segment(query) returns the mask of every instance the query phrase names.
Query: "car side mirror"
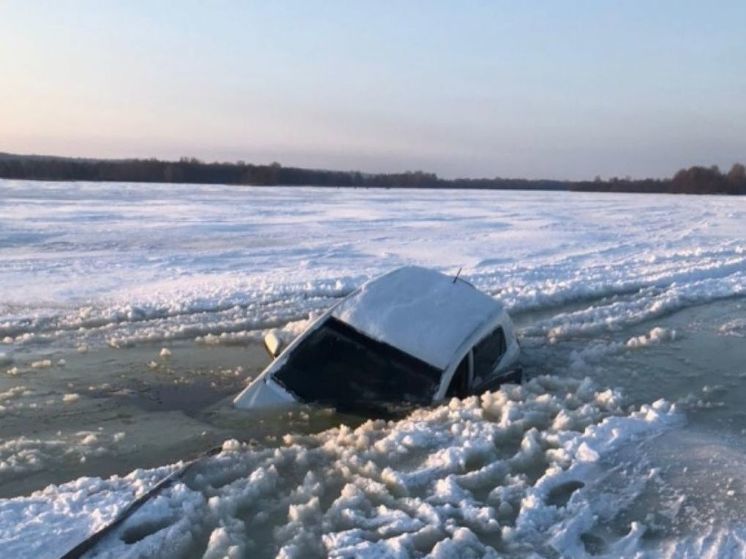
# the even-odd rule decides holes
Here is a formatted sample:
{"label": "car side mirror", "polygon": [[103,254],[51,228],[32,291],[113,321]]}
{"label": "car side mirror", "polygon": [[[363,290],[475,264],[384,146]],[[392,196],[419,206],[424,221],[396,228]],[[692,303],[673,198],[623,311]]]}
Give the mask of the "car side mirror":
{"label": "car side mirror", "polygon": [[273,359],[278,357],[283,350],[285,346],[284,341],[273,331],[271,331],[265,335],[264,340],[264,344],[265,348],[269,354]]}

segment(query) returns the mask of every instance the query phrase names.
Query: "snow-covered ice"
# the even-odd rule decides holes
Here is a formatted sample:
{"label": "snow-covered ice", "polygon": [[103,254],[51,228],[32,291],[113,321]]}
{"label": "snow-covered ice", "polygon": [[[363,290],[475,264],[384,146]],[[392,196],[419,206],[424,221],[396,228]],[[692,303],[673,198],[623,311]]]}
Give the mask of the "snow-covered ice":
{"label": "snow-covered ice", "polygon": [[106,343],[118,348],[136,342],[187,339],[225,333],[254,331],[305,318],[370,278],[405,264],[420,264],[453,273],[463,266],[462,277],[495,296],[511,313],[615,296],[634,296],[587,307],[534,325],[535,332],[553,338],[617,329],[695,304],[744,294],[745,242],[743,232],[744,205],[742,199],[550,192],[404,191],[303,188],[260,188],[186,185],[0,182],[0,286],[0,340],[11,347],[64,344],[90,347]]}
{"label": "snow-covered ice", "polygon": [[[502,304],[516,320],[530,383],[420,411],[401,419],[313,430],[303,409],[294,418],[282,437],[252,444],[229,439],[221,451],[142,508],[89,556],[101,557],[260,556],[477,557],[637,556],[644,557],[742,556],[745,552],[746,520],[737,512],[746,487],[742,416],[746,278],[746,199],[558,192],[375,190],[0,181],[0,420],[8,433],[0,444],[0,484],[82,463],[119,459],[121,448],[151,441],[161,427],[170,439],[196,440],[209,427],[172,409],[139,417],[132,406],[111,408],[116,425],[79,427],[87,416],[108,421],[105,403],[143,393],[155,382],[176,392],[187,370],[221,355],[249,359],[240,349],[271,329],[291,338],[321,311],[371,278],[402,265],[415,264],[462,276]],[[174,469],[163,465],[116,477],[83,477],[0,501],[0,556],[55,557],[113,518],[128,502]],[[239,385],[256,370],[236,366],[204,368],[205,387]],[[136,356],[135,385],[115,386],[119,373],[105,374],[115,355]],[[55,432],[26,433],[23,426],[51,423]]]}

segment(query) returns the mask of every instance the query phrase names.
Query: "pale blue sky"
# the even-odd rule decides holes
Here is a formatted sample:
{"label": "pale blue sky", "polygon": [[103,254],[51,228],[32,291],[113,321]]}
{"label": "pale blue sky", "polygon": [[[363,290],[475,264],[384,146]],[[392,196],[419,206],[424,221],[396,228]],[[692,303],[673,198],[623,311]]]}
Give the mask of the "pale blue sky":
{"label": "pale blue sky", "polygon": [[492,176],[590,178],[596,175],[666,176],[691,163],[728,165],[746,156],[746,1],[642,1],[386,2],[74,1],[0,1],[0,151],[112,157],[142,156],[175,157],[186,155],[212,160],[279,161],[286,165],[389,171],[425,168],[446,176]]}

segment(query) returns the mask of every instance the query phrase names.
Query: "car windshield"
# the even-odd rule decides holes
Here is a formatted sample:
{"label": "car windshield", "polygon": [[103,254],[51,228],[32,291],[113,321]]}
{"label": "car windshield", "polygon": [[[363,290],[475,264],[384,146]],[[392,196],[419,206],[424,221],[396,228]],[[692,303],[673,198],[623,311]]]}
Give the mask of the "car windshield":
{"label": "car windshield", "polygon": [[403,402],[419,404],[429,404],[440,383],[442,371],[389,345],[373,340],[331,316],[291,352],[286,361],[274,375],[275,380],[303,401],[330,404],[338,408],[353,409],[363,407],[374,408]]}

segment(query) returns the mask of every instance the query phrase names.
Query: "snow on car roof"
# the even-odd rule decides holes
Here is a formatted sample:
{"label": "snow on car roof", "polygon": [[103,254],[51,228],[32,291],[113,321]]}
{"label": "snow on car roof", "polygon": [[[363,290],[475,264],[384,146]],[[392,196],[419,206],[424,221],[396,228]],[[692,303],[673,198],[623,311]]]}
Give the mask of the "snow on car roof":
{"label": "snow on car roof", "polygon": [[408,266],[396,270],[367,283],[331,311],[333,316],[372,338],[398,348],[440,369],[445,369],[452,361],[459,346],[480,327],[502,311],[501,304],[463,280],[458,280],[435,271],[415,266]]}

